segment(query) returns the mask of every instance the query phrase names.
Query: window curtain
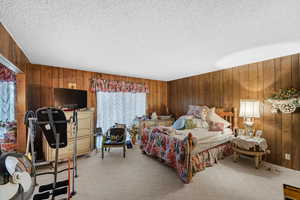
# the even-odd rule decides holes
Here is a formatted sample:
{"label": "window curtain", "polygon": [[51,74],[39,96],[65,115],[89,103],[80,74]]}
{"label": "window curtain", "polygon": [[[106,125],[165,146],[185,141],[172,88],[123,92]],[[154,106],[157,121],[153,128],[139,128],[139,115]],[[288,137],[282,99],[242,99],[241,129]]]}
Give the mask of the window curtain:
{"label": "window curtain", "polygon": [[128,126],[132,125],[132,123],[136,116],[142,116],[146,114],[146,93],[119,92],[107,92],[97,91],[97,127],[102,127],[103,131],[107,131],[110,127],[116,123],[126,124]]}
{"label": "window curtain", "polygon": [[0,65],[0,116],[0,139],[3,139],[4,135],[7,131],[7,128],[11,127],[15,120],[15,101],[16,95],[15,90],[16,78],[14,72],[13,72],[1,64]]}

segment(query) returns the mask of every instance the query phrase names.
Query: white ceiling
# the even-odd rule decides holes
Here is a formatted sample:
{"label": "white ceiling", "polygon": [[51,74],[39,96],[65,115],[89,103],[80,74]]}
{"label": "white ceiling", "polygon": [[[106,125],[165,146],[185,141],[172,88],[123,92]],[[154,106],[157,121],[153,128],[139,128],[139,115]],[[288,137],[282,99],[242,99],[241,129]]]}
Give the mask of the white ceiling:
{"label": "white ceiling", "polygon": [[66,67],[71,68],[160,80],[171,80],[175,79],[266,59],[300,52],[300,0],[294,0],[137,0],[0,0],[0,19],[24,51],[32,63]]}

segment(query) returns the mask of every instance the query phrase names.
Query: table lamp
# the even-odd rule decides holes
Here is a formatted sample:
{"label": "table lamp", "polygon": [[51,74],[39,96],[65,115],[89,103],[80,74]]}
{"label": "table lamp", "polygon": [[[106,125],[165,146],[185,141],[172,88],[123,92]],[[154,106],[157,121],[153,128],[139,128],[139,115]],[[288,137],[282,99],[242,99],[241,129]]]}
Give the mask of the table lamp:
{"label": "table lamp", "polygon": [[240,101],[240,111],[239,116],[244,118],[244,123],[246,130],[247,133],[251,136],[255,135],[254,134],[253,126],[254,124],[254,118],[259,118],[260,116],[260,102],[256,100],[248,99],[243,99],[241,100]]}

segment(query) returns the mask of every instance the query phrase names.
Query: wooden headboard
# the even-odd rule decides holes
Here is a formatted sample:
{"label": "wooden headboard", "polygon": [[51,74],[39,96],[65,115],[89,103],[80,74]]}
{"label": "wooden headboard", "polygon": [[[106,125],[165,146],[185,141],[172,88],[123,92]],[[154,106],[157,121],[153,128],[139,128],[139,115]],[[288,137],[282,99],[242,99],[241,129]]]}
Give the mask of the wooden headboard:
{"label": "wooden headboard", "polygon": [[216,108],[215,112],[220,116],[226,120],[227,121],[231,123],[231,127],[234,132],[238,129],[238,117],[237,108],[233,108],[232,111],[224,111],[224,108]]}

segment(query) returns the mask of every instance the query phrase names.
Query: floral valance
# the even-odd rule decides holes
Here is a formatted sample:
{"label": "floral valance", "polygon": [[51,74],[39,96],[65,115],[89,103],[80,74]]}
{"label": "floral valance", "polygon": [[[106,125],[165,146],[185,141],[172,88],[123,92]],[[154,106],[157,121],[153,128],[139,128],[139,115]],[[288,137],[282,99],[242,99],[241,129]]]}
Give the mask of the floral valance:
{"label": "floral valance", "polygon": [[0,63],[0,81],[4,81],[8,82],[12,81],[15,82],[16,80],[16,78],[15,73]]}
{"label": "floral valance", "polygon": [[106,92],[123,92],[142,93],[149,93],[149,89],[147,85],[139,83],[135,83],[123,81],[110,80],[98,79],[92,79],[92,81],[91,88],[93,92],[99,91]]}

